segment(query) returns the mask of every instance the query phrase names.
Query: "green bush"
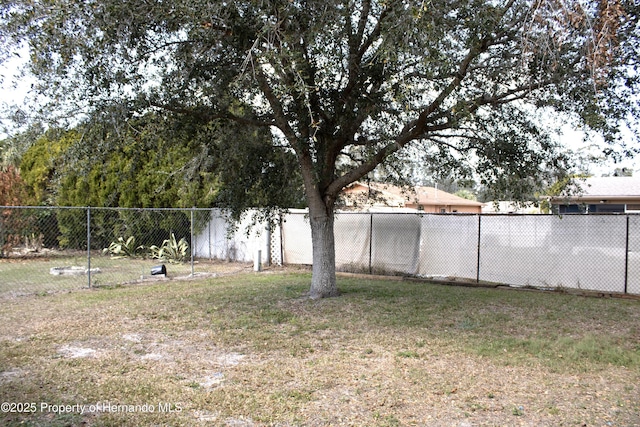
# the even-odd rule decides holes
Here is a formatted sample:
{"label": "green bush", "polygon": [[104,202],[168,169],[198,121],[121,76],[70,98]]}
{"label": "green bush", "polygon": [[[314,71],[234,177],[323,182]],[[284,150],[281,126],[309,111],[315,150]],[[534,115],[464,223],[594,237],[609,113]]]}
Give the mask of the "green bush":
{"label": "green bush", "polygon": [[119,237],[117,241],[111,243],[107,248],[103,249],[103,254],[110,254],[114,258],[136,258],[141,256],[144,257],[144,251],[145,247],[141,245],[136,246],[136,241],[134,236],[130,236],[126,241],[123,237]]}
{"label": "green bush", "polygon": [[179,263],[187,261],[189,253],[189,245],[184,237],[178,241],[172,232],[169,239],[164,240],[162,246],[158,247],[154,245],[149,248],[151,257],[157,259],[173,263]]}

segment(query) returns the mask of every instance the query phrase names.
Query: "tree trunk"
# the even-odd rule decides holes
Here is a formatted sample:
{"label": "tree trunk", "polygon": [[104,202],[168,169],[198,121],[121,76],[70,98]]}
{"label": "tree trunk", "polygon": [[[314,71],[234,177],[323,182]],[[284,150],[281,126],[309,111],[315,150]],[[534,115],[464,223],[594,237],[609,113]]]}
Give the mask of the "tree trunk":
{"label": "tree trunk", "polygon": [[339,292],[337,287],[335,269],[335,253],[334,222],[333,209],[327,209],[322,203],[322,208],[313,209],[313,204],[310,204],[310,220],[312,235],[313,257],[312,280],[310,292],[310,297],[316,299],[339,296]]}

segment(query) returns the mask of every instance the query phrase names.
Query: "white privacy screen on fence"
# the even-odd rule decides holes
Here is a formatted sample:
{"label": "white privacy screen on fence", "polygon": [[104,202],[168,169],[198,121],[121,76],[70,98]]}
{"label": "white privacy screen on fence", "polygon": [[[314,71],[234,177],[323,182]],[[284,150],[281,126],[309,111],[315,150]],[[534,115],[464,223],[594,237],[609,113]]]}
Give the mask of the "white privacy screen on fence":
{"label": "white privacy screen on fence", "polygon": [[199,258],[205,258],[221,260],[244,262],[253,262],[259,250],[263,263],[267,262],[271,248],[270,235],[267,225],[260,223],[254,224],[252,212],[245,216],[241,222],[233,227],[228,217],[219,209],[213,209],[204,227],[194,237],[194,257]]}
{"label": "white privacy screen on fence", "polygon": [[346,213],[335,215],[334,232],[336,252],[336,266],[338,269],[363,272],[368,272],[370,245],[370,235],[369,231],[370,223],[370,217],[363,215]]}
{"label": "white privacy screen on fence", "polygon": [[372,250],[371,265],[374,272],[403,272],[414,276],[418,271],[418,265],[420,241],[420,217],[413,215],[400,215],[381,213],[372,217]]}
{"label": "white privacy screen on fence", "polygon": [[477,260],[478,216],[459,216],[429,215],[420,218],[420,230],[421,238],[419,251],[420,259],[417,273],[423,276],[433,276],[437,277],[446,276],[476,279]]}
{"label": "white privacy screen on fence", "polygon": [[230,248],[232,242],[227,238],[228,228],[228,220],[223,216],[219,210],[212,210],[210,219],[206,224],[204,228],[200,233],[196,235],[194,247],[196,257],[214,259],[231,259]]}
{"label": "white privacy screen on fence", "polygon": [[[439,278],[451,278],[546,288],[570,288],[608,292],[640,294],[640,217],[633,215],[566,215],[562,217],[547,215],[426,215],[401,213],[338,213],[335,220],[336,266],[338,270],[384,274],[400,274]],[[284,263],[312,264],[310,225],[305,214],[299,212],[285,215],[282,224]]]}
{"label": "white privacy screen on fence", "polygon": [[565,216],[561,218],[553,216],[510,216],[505,218],[494,216],[481,219],[479,279],[484,281],[541,287],[557,287],[578,288],[588,290],[607,290],[613,292],[624,292],[625,278],[626,217],[614,216]]}
{"label": "white privacy screen on fence", "polygon": [[299,212],[286,214],[282,216],[281,225],[281,236],[283,260],[283,264],[301,264],[312,265],[312,252],[311,231],[309,221],[305,213]]}

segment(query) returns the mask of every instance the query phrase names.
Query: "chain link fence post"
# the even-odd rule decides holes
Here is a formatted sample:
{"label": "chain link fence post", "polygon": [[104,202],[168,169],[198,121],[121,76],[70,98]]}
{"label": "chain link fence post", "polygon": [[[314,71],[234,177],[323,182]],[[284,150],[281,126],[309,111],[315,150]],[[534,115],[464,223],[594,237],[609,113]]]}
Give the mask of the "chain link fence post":
{"label": "chain link fence post", "polygon": [[195,234],[194,236],[194,217],[195,207],[192,207],[190,214],[190,240],[191,244],[190,251],[191,276],[192,278],[195,275],[194,268]]}
{"label": "chain link fence post", "polygon": [[626,215],[626,225],[625,248],[625,262],[624,285],[624,294],[626,295],[628,292],[628,283],[629,261],[629,224],[630,220],[629,215]]}
{"label": "chain link fence post", "polygon": [[369,215],[369,245],[368,268],[369,274],[372,274],[372,270],[373,242],[373,215],[371,212]]}
{"label": "chain link fence post", "polygon": [[628,215],[629,225],[628,231],[627,272],[627,292],[630,294],[640,295],[640,215],[636,214],[631,215]]}
{"label": "chain link fence post", "polygon": [[476,283],[480,283],[480,272],[481,250],[481,227],[482,215],[478,213],[478,218],[477,241],[477,252],[476,275]]}
{"label": "chain link fence post", "polygon": [[92,288],[91,275],[91,209],[88,205],[86,212],[87,222],[87,272],[88,288]]}

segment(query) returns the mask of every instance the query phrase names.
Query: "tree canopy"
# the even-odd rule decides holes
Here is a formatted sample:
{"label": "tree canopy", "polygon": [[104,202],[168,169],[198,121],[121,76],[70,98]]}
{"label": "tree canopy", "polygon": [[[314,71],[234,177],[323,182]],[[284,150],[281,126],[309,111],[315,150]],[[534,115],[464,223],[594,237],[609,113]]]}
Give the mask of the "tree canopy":
{"label": "tree canopy", "polygon": [[53,111],[94,110],[117,100],[134,112],[171,111],[204,123],[225,119],[252,128],[273,130],[275,140],[267,143],[268,150],[295,153],[310,213],[314,252],[312,297],[336,296],[333,230],[333,210],[341,189],[384,165],[396,165],[411,156],[437,169],[476,177],[481,182],[516,199],[569,168],[570,162],[534,116],[534,112],[563,113],[577,124],[599,131],[610,145],[609,154],[622,155],[635,150],[634,144],[620,144],[621,123],[637,118],[638,5],[631,0],[437,0],[427,2],[404,0],[243,0],[231,2],[210,1],[98,0],[4,0],[0,18],[3,43],[30,46],[30,68],[42,84],[38,87],[53,103]]}

